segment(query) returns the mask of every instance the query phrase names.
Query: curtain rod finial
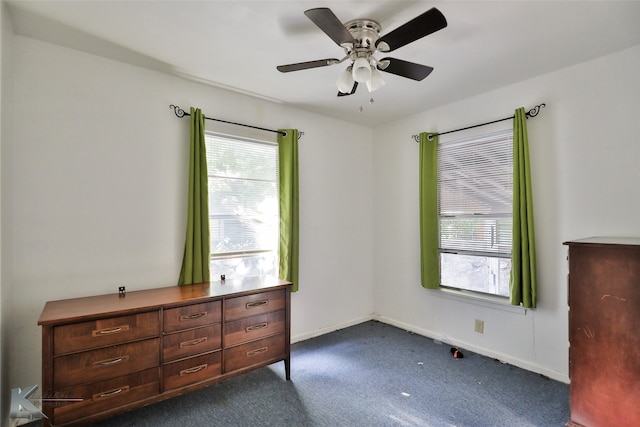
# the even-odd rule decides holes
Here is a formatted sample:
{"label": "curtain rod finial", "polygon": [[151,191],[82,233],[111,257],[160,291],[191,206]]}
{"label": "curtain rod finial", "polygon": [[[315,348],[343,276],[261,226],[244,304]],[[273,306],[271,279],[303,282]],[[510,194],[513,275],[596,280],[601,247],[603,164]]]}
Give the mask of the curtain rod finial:
{"label": "curtain rod finial", "polygon": [[176,116],[180,118],[185,117],[183,116],[187,115],[185,111],[183,109],[176,105],[171,104],[169,107],[169,108],[173,109]]}
{"label": "curtain rod finial", "polygon": [[537,116],[541,109],[546,107],[546,103],[542,103],[534,107],[526,113],[526,116],[529,117],[533,117]]}

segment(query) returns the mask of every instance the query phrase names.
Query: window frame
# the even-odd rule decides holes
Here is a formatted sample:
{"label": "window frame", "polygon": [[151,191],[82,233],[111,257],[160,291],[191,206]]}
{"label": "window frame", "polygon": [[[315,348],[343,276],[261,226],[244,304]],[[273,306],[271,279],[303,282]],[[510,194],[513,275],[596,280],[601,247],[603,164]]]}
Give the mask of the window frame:
{"label": "window frame", "polygon": [[[280,218],[278,205],[279,195],[279,181],[278,177],[279,163],[278,145],[277,141],[271,141],[264,139],[259,139],[224,133],[211,131],[205,131],[205,146],[209,149],[211,142],[210,138],[221,139],[231,143],[247,143],[268,146],[273,148],[273,159],[275,163],[275,172],[272,180],[264,181],[273,183],[276,188],[275,196],[274,221],[276,225],[276,229],[273,233],[274,237],[272,248],[268,249],[255,249],[233,250],[222,252],[215,252],[215,245],[211,242],[210,260],[212,276],[219,274],[225,274],[226,278],[230,278],[234,277],[235,273],[231,273],[227,270],[214,272],[214,264],[218,261],[238,260],[240,262],[245,259],[263,255],[272,257],[271,270],[273,274],[277,275],[279,266],[278,251],[278,242]],[[211,195],[209,198],[209,207],[210,233],[213,238],[214,232],[214,225],[219,218],[220,214],[213,215],[215,209],[211,209]],[[215,179],[216,175],[212,173],[208,164],[207,173],[209,185],[211,182],[211,178]],[[209,196],[213,193],[209,188]],[[226,179],[221,176],[217,176],[217,178]],[[251,179],[238,178],[247,181]],[[265,273],[257,273],[261,275]]]}
{"label": "window frame", "polygon": [[[502,301],[508,300],[510,295],[509,282],[512,255],[511,250],[512,234],[511,230],[513,207],[513,129],[508,129],[502,130],[444,142],[438,143],[438,206],[437,210],[438,226],[438,243],[439,283],[442,290],[463,295],[470,295]],[[449,212],[443,213],[441,209],[442,195],[441,167],[443,167],[442,154],[441,150],[452,150],[456,147],[467,147],[473,144],[488,144],[495,142],[501,144],[499,155],[503,157],[500,164],[501,172],[493,176],[489,173],[483,171],[481,178],[496,178],[491,183],[491,188],[496,188],[500,186],[500,180],[504,183],[508,172],[510,187],[502,191],[503,197],[508,194],[508,204],[501,202],[502,208],[498,208],[496,212],[478,212],[464,211],[470,206],[463,204],[458,206],[456,202],[449,203],[446,208],[456,207],[461,209],[460,213],[456,215]],[[484,246],[485,250],[474,248],[470,246],[465,247],[464,239],[461,247],[454,247],[443,243],[443,231],[442,226],[444,221],[451,222],[451,218],[457,219],[471,223],[471,234],[477,237],[488,232],[474,234],[476,225],[481,230],[490,221],[496,221],[489,241],[498,247],[498,237],[500,228],[504,231],[504,225],[508,226],[508,239],[503,246],[502,250]],[[444,268],[445,257],[449,257],[449,262],[458,255],[462,257],[476,257],[485,258],[486,265],[489,269],[486,278],[493,277],[493,285],[485,283],[484,288],[480,286],[464,285],[462,281],[453,284],[450,278],[443,281],[443,274],[451,275],[450,269],[445,273]],[[509,259],[507,274],[502,273],[504,259]],[[498,226],[499,221],[504,221],[503,227]],[[482,190],[487,189],[486,185],[482,183]],[[463,160],[471,159],[471,154]],[[478,239],[486,244],[487,240]],[[467,258],[468,263],[473,258]],[[488,195],[486,200],[491,200]],[[450,190],[455,186],[451,185]]]}

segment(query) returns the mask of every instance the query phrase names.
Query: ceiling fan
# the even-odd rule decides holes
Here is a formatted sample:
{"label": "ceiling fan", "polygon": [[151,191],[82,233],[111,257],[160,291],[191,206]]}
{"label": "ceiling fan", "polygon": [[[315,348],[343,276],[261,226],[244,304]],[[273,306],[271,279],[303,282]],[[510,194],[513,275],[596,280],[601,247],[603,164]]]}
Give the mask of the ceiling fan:
{"label": "ceiling fan", "polygon": [[373,56],[377,51],[385,53],[390,52],[446,27],[447,22],[443,14],[436,8],[432,8],[387,34],[381,36],[382,28],[378,22],[370,19],[354,19],[343,24],[329,8],[313,8],[303,13],[336,43],[344,49],[345,55],[342,59],[330,58],[277,66],[277,70],[284,73],[338,64],[349,59],[349,65],[337,81],[338,97],[354,94],[359,83],[365,83],[370,93],[385,84],[378,70],[418,81],[423,80],[433,71],[432,67],[388,57],[377,59]]}

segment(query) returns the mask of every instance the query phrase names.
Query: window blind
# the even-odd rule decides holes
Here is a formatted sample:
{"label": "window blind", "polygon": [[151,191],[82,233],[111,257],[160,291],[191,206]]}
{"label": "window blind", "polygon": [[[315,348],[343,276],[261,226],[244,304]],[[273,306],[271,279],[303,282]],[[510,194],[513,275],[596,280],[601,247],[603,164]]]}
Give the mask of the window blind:
{"label": "window blind", "polygon": [[502,257],[510,257],[511,247],[511,239],[513,179],[513,160],[512,131],[508,130],[472,138],[438,144],[438,208],[441,252]]}
{"label": "window blind", "polygon": [[207,146],[207,161],[209,181],[209,204],[211,239],[211,252],[213,257],[246,255],[269,251],[277,251],[279,221],[278,216],[278,167],[277,144],[267,142],[224,137],[208,133],[205,138]]}

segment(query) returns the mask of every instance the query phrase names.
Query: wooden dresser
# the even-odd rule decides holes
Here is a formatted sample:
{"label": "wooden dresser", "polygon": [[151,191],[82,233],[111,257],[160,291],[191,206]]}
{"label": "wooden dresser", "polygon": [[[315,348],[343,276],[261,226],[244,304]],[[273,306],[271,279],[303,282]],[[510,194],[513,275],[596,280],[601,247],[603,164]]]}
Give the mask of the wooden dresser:
{"label": "wooden dresser", "polygon": [[250,277],[242,279],[163,288],[47,302],[38,321],[42,328],[42,396],[62,399],[54,405],[43,405],[43,411],[49,419],[42,422],[44,426],[81,425],[188,392],[278,361],[284,361],[286,379],[290,380],[290,295],[291,283],[269,277]]}
{"label": "wooden dresser", "polygon": [[600,237],[566,242],[569,247],[569,342],[570,407],[571,419],[566,426],[579,427],[640,426],[640,238],[604,238]]}

